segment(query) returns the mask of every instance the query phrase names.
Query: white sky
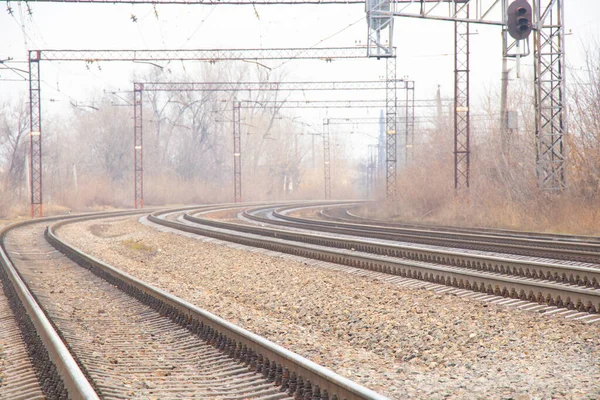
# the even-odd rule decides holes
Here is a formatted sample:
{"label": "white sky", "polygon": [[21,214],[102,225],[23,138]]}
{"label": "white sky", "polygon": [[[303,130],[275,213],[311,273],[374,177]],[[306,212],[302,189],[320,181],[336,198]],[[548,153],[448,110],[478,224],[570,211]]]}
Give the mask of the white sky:
{"label": "white sky", "polygon": [[[29,3],[32,15],[28,11],[25,3],[9,2],[14,12],[12,16],[5,10],[0,11],[0,59],[12,58],[25,63],[9,63],[11,67],[27,69],[26,49],[125,49],[312,47],[343,47],[365,42],[367,31],[363,5],[230,6],[224,5],[213,6],[143,5]],[[406,76],[416,82],[416,98],[426,99],[434,97],[437,85],[441,85],[443,97],[453,97],[453,23],[396,18],[394,44],[398,49],[398,77]],[[64,110],[72,100],[82,104],[106,90],[130,90],[133,71],[144,71],[152,67],[121,63],[102,63],[100,71],[96,65],[88,69],[83,62],[60,63],[46,62],[42,64],[43,108],[48,112]],[[472,25],[471,52],[471,78],[472,98],[475,103],[489,88],[497,90],[500,82],[501,54],[501,34],[498,26]],[[384,77],[385,66],[383,61],[369,60],[341,60],[328,63],[321,61],[292,61],[276,69],[285,71],[286,80],[376,80]],[[566,38],[567,62],[576,69],[582,66],[582,44],[595,40],[600,42],[600,0],[568,0],[565,6],[565,29],[573,33]],[[0,69],[0,100],[18,96],[27,97],[27,81],[9,81],[20,77],[8,70]],[[380,115],[378,110],[367,113],[353,110],[350,115],[374,117]],[[532,63],[531,56],[523,61],[523,79],[530,78],[526,71]],[[264,61],[271,66],[278,66],[282,61]],[[332,118],[345,115],[329,111]],[[313,121],[320,121],[324,115],[322,111]],[[135,24],[131,19],[132,13],[139,19]],[[315,99],[315,95],[305,97]]]}

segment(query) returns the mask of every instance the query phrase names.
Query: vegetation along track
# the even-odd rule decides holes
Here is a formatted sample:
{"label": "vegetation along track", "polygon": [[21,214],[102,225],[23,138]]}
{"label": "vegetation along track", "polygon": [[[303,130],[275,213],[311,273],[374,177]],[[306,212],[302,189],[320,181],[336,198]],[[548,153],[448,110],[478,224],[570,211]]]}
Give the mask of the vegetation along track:
{"label": "vegetation along track", "polygon": [[39,380],[51,382],[54,387],[47,397],[63,398],[67,395],[72,398],[166,398],[273,399],[385,399],[379,395],[359,385],[193,305],[150,286],[70,246],[58,237],[54,230],[67,223],[84,219],[125,216],[131,213],[90,215],[68,221],[61,221],[45,229],[48,220],[35,221],[11,227],[3,232],[2,246],[7,255],[6,262],[23,281],[48,320],[44,331],[36,326],[37,336],[56,335],[54,341],[61,345],[71,363],[58,361],[45,342],[36,349],[46,351],[46,366],[37,372]]}
{"label": "vegetation along track", "polygon": [[[595,313],[600,309],[600,291],[597,287],[600,280],[600,270],[595,268],[537,261],[523,258],[505,257],[499,254],[489,255],[435,250],[343,236],[310,233],[305,231],[278,229],[261,226],[220,221],[197,216],[212,209],[186,213],[182,222],[163,218],[167,213],[154,213],[149,216],[150,221],[184,231],[271,250],[407,277],[492,294]],[[245,215],[252,215],[254,211],[247,211]]]}

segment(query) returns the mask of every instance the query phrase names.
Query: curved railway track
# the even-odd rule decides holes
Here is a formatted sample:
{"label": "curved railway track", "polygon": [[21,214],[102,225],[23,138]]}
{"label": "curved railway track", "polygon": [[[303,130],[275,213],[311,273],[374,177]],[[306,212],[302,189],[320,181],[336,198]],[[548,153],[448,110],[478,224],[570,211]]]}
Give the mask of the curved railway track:
{"label": "curved railway track", "polygon": [[320,210],[318,214],[322,219],[313,219],[293,217],[284,213],[290,209],[286,207],[273,212],[276,218],[298,223],[310,224],[311,229],[317,230],[321,227],[328,231],[335,227],[350,234],[368,237],[386,239],[420,244],[433,245],[528,256],[579,262],[600,264],[600,239],[595,237],[559,235],[478,228],[440,227],[410,224],[401,224],[361,218],[351,213],[347,209],[330,207]]}
{"label": "curved railway track", "polygon": [[529,231],[522,231],[494,228],[484,228],[421,224],[415,224],[400,222],[393,222],[361,216],[357,209],[358,205],[354,204],[349,206],[335,206],[322,209],[319,210],[319,215],[325,219],[335,221],[389,227],[425,230],[436,232],[448,232],[485,234],[490,235],[518,238],[538,239],[542,240],[580,242],[600,244],[600,238],[592,236],[545,233]]}
{"label": "curved railway track", "polygon": [[[413,278],[473,291],[586,312],[595,313],[600,309],[600,291],[597,286],[600,281],[600,269],[592,265],[582,266],[571,263],[511,256],[498,253],[462,252],[452,249],[426,248],[409,244],[400,244],[380,239],[368,239],[354,235],[349,235],[347,231],[341,234],[337,223],[327,231],[322,221],[314,224],[305,221],[290,223],[288,218],[279,221],[255,215],[275,208],[263,206],[243,212],[244,223],[218,221],[201,215],[215,210],[205,209],[186,213],[180,221],[164,218],[165,213],[154,213],[149,216],[149,221],[188,232],[267,249],[409,278]],[[314,230],[332,232],[328,234],[309,232]],[[275,223],[286,228],[272,228]],[[287,210],[296,207],[287,205]],[[253,220],[255,224],[247,223]]]}
{"label": "curved railway track", "polygon": [[[338,223],[331,225],[286,215],[284,210],[273,210],[266,208],[260,208],[243,212],[244,217],[262,224],[270,224],[307,230],[324,232],[337,235],[348,240],[333,242],[336,247],[347,248],[382,255],[398,257],[412,260],[433,262],[453,266],[460,266],[471,269],[524,277],[529,278],[539,278],[557,282],[573,284],[596,289],[600,287],[600,265],[588,263],[554,260],[546,258],[530,257],[513,257],[508,254],[498,252],[466,251],[455,250],[441,247],[407,245],[394,240],[393,234],[387,239],[385,233],[373,237],[372,233],[360,227],[340,227]],[[260,216],[256,214],[263,214],[267,209],[269,217]],[[351,239],[359,237],[369,239],[369,241]]]}
{"label": "curved railway track", "polygon": [[369,204],[367,201],[360,204],[355,203],[342,205],[337,204],[330,207],[317,209],[316,219],[321,218],[326,220],[396,228],[401,228],[425,230],[436,232],[447,232],[470,233],[484,234],[517,238],[524,238],[559,241],[593,243],[600,244],[600,238],[595,236],[583,235],[574,235],[528,231],[520,231],[507,229],[467,227],[444,225],[418,224],[412,223],[387,221],[381,219],[366,217],[359,214],[359,207]]}
{"label": "curved railway track", "polygon": [[18,321],[14,315],[21,315],[17,309],[13,307],[17,304],[14,300],[14,293],[9,293],[4,283],[0,283],[0,291],[7,295],[0,297],[0,339],[0,399],[5,400],[45,399],[44,393],[37,379],[34,366],[30,359],[27,351],[27,347],[19,329],[19,325],[24,323],[24,321]]}
{"label": "curved railway track", "polygon": [[[28,353],[37,357],[31,364],[39,367],[35,372],[39,382],[28,397],[70,398],[172,398],[191,397],[207,399],[340,399],[383,399],[385,398],[289,351],[178,298],[148,285],[70,246],[55,233],[64,224],[84,219],[125,216],[130,213],[98,214],[56,223],[44,229],[51,220],[45,219],[9,227],[2,231],[3,287],[15,289],[16,297],[29,299],[31,304],[20,306],[28,311],[16,313],[23,318],[42,321],[22,325],[21,329],[34,345]],[[19,372],[16,364],[3,372],[10,378]],[[25,391],[26,384],[23,378],[15,387]],[[29,309],[37,309],[39,316],[32,313]]]}

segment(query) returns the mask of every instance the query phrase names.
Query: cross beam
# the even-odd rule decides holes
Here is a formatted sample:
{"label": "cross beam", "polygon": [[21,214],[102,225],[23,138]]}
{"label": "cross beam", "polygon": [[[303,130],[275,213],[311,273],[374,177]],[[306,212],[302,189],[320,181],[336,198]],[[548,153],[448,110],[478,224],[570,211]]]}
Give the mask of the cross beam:
{"label": "cross beam", "polygon": [[[503,0],[420,0],[416,1],[412,0],[391,1],[392,6],[389,12],[380,12],[382,16],[387,15],[397,17],[403,17],[445,21],[472,23],[492,25],[497,25],[501,26],[505,24],[500,11]],[[468,8],[470,8],[474,11],[469,15],[465,15]]]}
{"label": "cross beam", "polygon": [[[144,82],[135,83],[141,85],[143,91],[176,91],[180,92],[191,91],[223,91],[227,92],[234,91],[299,91],[303,90],[310,91],[331,91],[340,90],[347,91],[370,90],[382,90],[386,88],[387,81],[307,81],[302,82]],[[414,85],[414,82],[402,79],[391,82],[399,89],[405,89]]]}
{"label": "cross beam", "polygon": [[[385,101],[381,100],[295,100],[275,101],[245,100],[240,100],[242,108],[252,108],[259,106],[266,108],[322,108],[326,109],[335,108],[385,108]],[[397,106],[404,106],[413,103],[415,108],[437,108],[437,99],[410,99],[408,100],[397,100]]]}
{"label": "cross beam", "polygon": [[[30,0],[30,2],[43,3],[66,3],[70,4],[77,3],[118,4],[117,3],[127,4],[176,5],[220,5],[224,4],[235,5],[266,5],[277,4],[281,5],[324,4],[337,4],[341,5],[356,4],[364,4],[364,0]],[[10,3],[11,0],[6,1]]]}
{"label": "cross beam", "polygon": [[330,61],[334,59],[353,59],[366,57],[366,49],[362,47],[337,47],[335,48],[278,48],[256,49],[200,49],[178,50],[54,50],[50,49],[30,51],[30,57],[42,61],[84,61],[92,63],[102,61],[207,61],[215,62],[222,61],[265,60],[320,59],[326,61]]}
{"label": "cross beam", "polygon": [[[450,3],[477,3],[477,13],[469,20],[474,23],[501,25],[502,22],[489,16],[498,8],[499,0],[390,0],[389,2],[392,6],[389,11],[381,11],[381,13],[395,16],[454,21],[461,17],[454,14],[447,5]],[[136,4],[167,5],[283,5],[310,5],[314,4],[345,5],[364,5],[366,0],[33,0],[30,2],[43,3],[57,3],[76,4],[81,3],[104,4]],[[13,0],[7,0],[9,4]]]}

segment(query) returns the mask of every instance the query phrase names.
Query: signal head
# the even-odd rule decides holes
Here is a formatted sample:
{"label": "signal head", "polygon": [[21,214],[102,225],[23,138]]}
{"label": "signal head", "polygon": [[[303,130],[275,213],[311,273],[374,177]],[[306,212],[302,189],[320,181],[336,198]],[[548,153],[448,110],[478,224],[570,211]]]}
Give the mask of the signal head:
{"label": "signal head", "polygon": [[507,27],[510,36],[517,40],[521,40],[527,38],[530,34],[532,30],[532,9],[527,0],[515,0],[508,6]]}

